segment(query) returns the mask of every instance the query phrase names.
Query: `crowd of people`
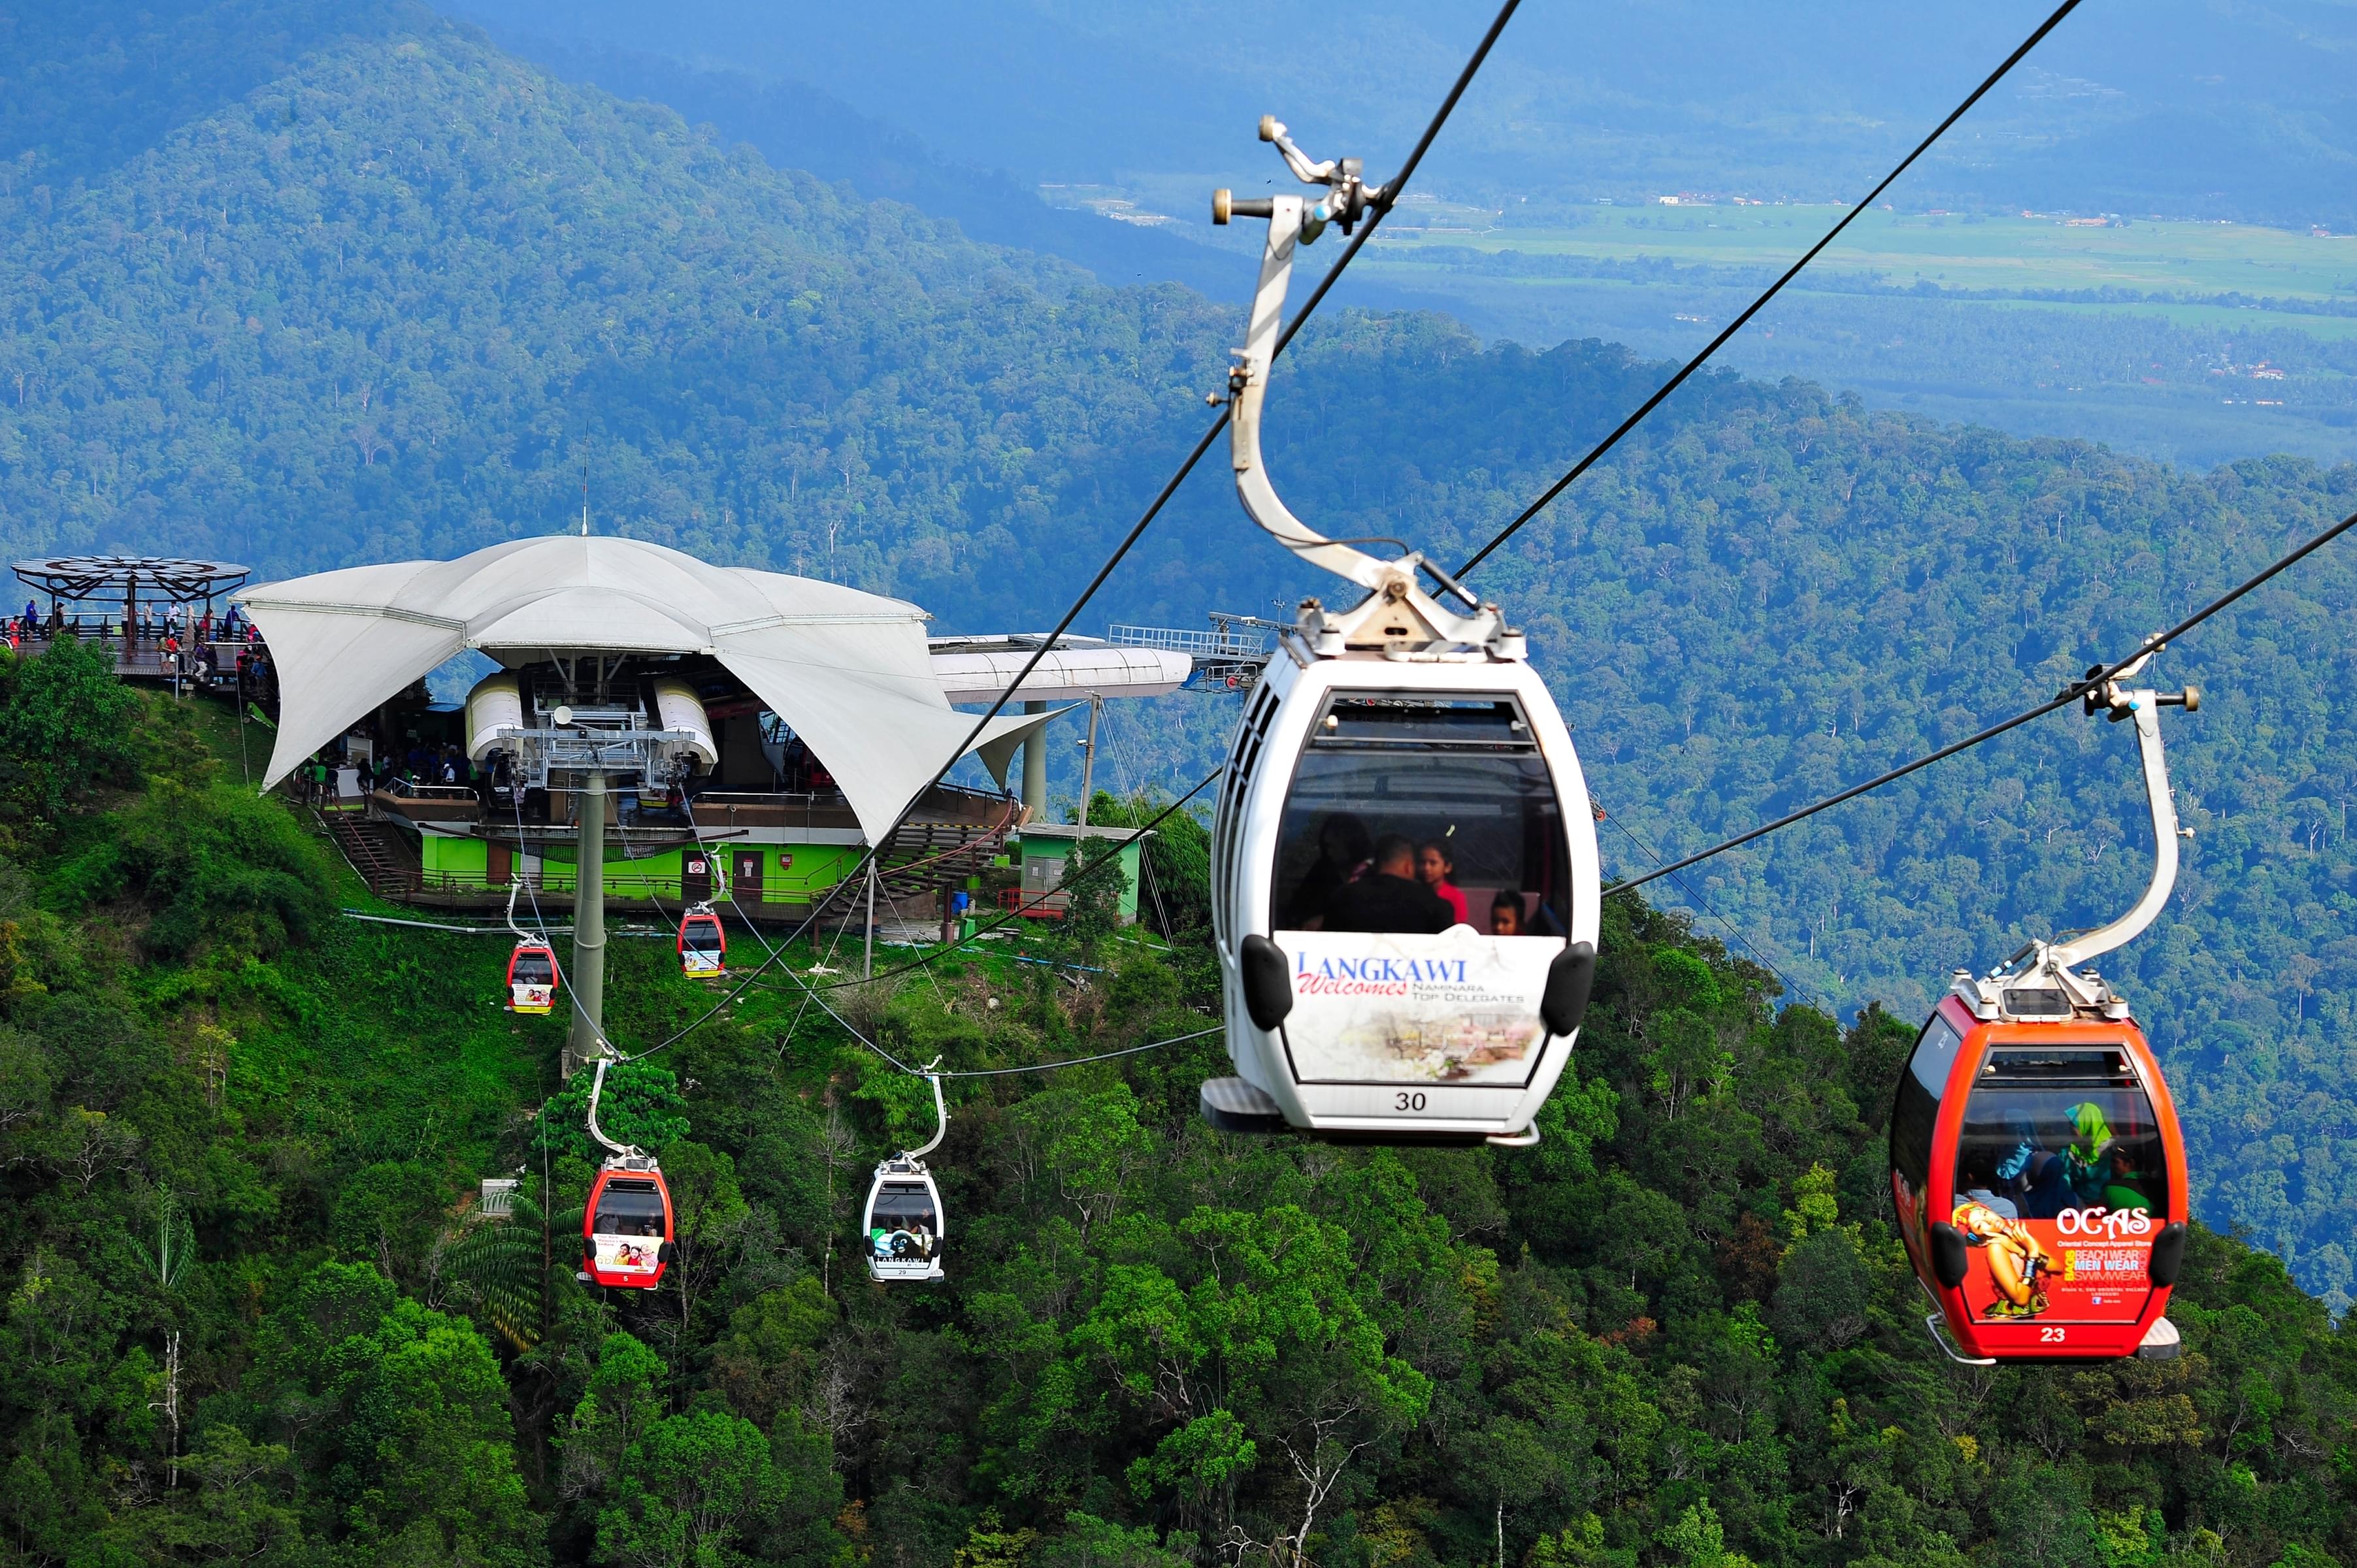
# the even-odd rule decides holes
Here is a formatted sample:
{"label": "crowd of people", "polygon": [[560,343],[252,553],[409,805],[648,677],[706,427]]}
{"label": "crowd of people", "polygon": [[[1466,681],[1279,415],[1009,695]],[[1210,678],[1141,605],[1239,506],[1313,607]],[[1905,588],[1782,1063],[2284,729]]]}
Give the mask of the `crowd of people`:
{"label": "crowd of people", "polygon": [[258,631],[234,606],[223,616],[178,603],[137,607],[121,615],[99,615],[93,627],[86,628],[79,613],[68,617],[61,603],[53,603],[45,618],[35,600],[27,599],[21,613],[0,619],[0,636],[12,651],[22,652],[29,643],[90,636],[104,645],[122,641],[126,652],[144,644],[153,650],[167,679],[210,683],[223,677],[223,647],[237,647],[235,669],[251,670],[260,658]]}

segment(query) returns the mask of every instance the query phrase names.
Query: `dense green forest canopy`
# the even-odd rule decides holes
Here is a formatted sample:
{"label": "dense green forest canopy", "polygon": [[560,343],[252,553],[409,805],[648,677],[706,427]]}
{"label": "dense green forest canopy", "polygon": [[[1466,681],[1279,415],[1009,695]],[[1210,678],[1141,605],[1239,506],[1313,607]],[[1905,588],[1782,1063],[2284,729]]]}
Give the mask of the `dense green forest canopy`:
{"label": "dense green forest canopy", "polygon": [[[93,8],[133,44],[32,27],[23,78],[104,102],[145,81],[157,96],[152,145],[76,154],[25,109],[1,183],[0,546],[219,553],[276,573],[462,550],[569,521],[587,466],[597,527],[915,597],[954,630],[1041,625],[1060,610],[1198,433],[1238,321],[1179,289],[1106,289],[1057,262],[982,246],[903,206],[865,202],[697,134],[669,113],[556,81],[416,8],[364,6],[271,46],[294,65],[259,83],[163,69],[174,33],[127,5]],[[1625,872],[1741,828],[2047,695],[2357,503],[2357,470],[2268,458],[2194,475],[2066,440],[2017,440],[1880,412],[1811,385],[1702,376],[1481,575],[1528,626],[1608,810],[1607,863]],[[2198,833],[2170,914],[2113,964],[2168,1058],[2193,1144],[2197,1213],[2271,1250],[2337,1309],[2357,1286],[2357,1079],[2348,1042],[2357,1010],[2357,861],[2346,823],[2357,741],[2338,716],[2357,562],[2328,552],[2168,655],[2162,678],[2206,687],[2203,713],[2169,727],[2182,809]],[[1945,972],[2124,908],[2145,874],[2144,813],[2118,734],[2061,716],[1691,876],[1707,921],[1841,1018],[1873,1000],[1917,1015]],[[1488,349],[1439,317],[1340,314],[1319,323],[1282,366],[1270,407],[1273,463],[1297,510],[1344,533],[1395,533],[1458,560],[1656,385],[1665,370],[1599,341]],[[1183,490],[1094,613],[1183,625],[1215,608],[1266,612],[1323,585],[1288,567],[1242,521],[1215,462]],[[1165,788],[1211,768],[1233,709],[1189,697],[1112,721]],[[186,0],[161,14],[271,35],[253,0]]]}
{"label": "dense green forest canopy", "polygon": [[[555,1068],[565,1018],[515,1018],[497,1004],[505,942],[344,920],[367,897],[308,814],[245,785],[236,719],[208,703],[125,693],[98,656],[75,646],[0,670],[0,1200],[10,1216],[0,1348],[0,1561],[23,1564],[425,1563],[1009,1568],[1740,1568],[1746,1564],[2323,1568],[2357,1560],[2357,1359],[2350,1334],[2267,1253],[2201,1229],[2171,1310],[2188,1342],[2178,1361],[1978,1372],[1943,1359],[1886,1214],[1883,1122],[1913,1024],[1868,1008],[1846,1030],[1669,913],[1611,902],[1595,1008],[1532,1151],[1378,1151],[1211,1133],[1195,1115],[1197,1083],[1226,1066],[1214,1040],[1045,1074],[957,1081],[942,1150],[951,1279],[939,1288],[878,1287],[860,1275],[854,1232],[873,1161],[931,1132],[930,1099],[776,976],[667,1053],[619,1077],[607,1114],[657,1148],[678,1205],[680,1252],[658,1292],[597,1294],[569,1272],[592,1151]],[[896,1052],[965,1069],[1025,1066],[1197,1032],[1216,992],[1200,925],[1176,916],[1169,941],[1106,931],[1026,939],[1030,957],[1090,963],[1082,987],[988,945],[833,1005]],[[658,1039],[709,1006],[655,942],[617,942],[607,1021],[626,1043]],[[1181,821],[1157,847],[1175,908],[1201,908],[1202,843]],[[477,1200],[483,1176],[520,1182],[504,1219]]]}

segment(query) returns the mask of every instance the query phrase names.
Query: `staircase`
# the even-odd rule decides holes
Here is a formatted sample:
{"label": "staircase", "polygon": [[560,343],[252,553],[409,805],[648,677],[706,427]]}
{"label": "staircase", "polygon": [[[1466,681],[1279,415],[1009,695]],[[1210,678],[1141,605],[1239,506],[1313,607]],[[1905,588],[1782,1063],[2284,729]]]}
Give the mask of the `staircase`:
{"label": "staircase", "polygon": [[324,814],[331,835],[353,869],[362,876],[371,893],[381,897],[394,897],[414,894],[421,888],[422,876],[397,850],[390,836],[397,831],[356,813],[328,812]]}
{"label": "staircase", "polygon": [[942,889],[960,886],[987,867],[1004,849],[1008,835],[1018,824],[1022,809],[1015,799],[975,795],[975,802],[983,807],[979,822],[904,822],[881,847],[879,888],[894,899],[931,897]]}

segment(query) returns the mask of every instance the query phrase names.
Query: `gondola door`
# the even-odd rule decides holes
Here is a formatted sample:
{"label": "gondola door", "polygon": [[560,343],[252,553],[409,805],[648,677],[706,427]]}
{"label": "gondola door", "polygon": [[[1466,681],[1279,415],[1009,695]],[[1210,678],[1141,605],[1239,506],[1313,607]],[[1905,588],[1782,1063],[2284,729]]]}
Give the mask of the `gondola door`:
{"label": "gondola door", "polygon": [[737,850],[731,852],[729,896],[741,909],[749,905],[758,906],[763,897],[763,852],[757,850]]}

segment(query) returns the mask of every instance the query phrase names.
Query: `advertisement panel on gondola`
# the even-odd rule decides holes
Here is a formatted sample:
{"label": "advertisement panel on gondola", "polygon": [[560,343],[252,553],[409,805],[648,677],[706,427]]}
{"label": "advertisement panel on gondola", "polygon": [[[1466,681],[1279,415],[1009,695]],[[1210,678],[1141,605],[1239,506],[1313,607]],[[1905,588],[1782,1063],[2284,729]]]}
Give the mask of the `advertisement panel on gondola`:
{"label": "advertisement panel on gondola", "polygon": [[1285,930],[1275,939],[1293,959],[1294,1011],[1286,1031],[1301,1081],[1411,1083],[1479,1087],[1519,1087],[1530,1080],[1546,1034],[1536,1007],[1552,961],[1565,946],[1557,937],[1490,937],[1460,926],[1439,935]]}

